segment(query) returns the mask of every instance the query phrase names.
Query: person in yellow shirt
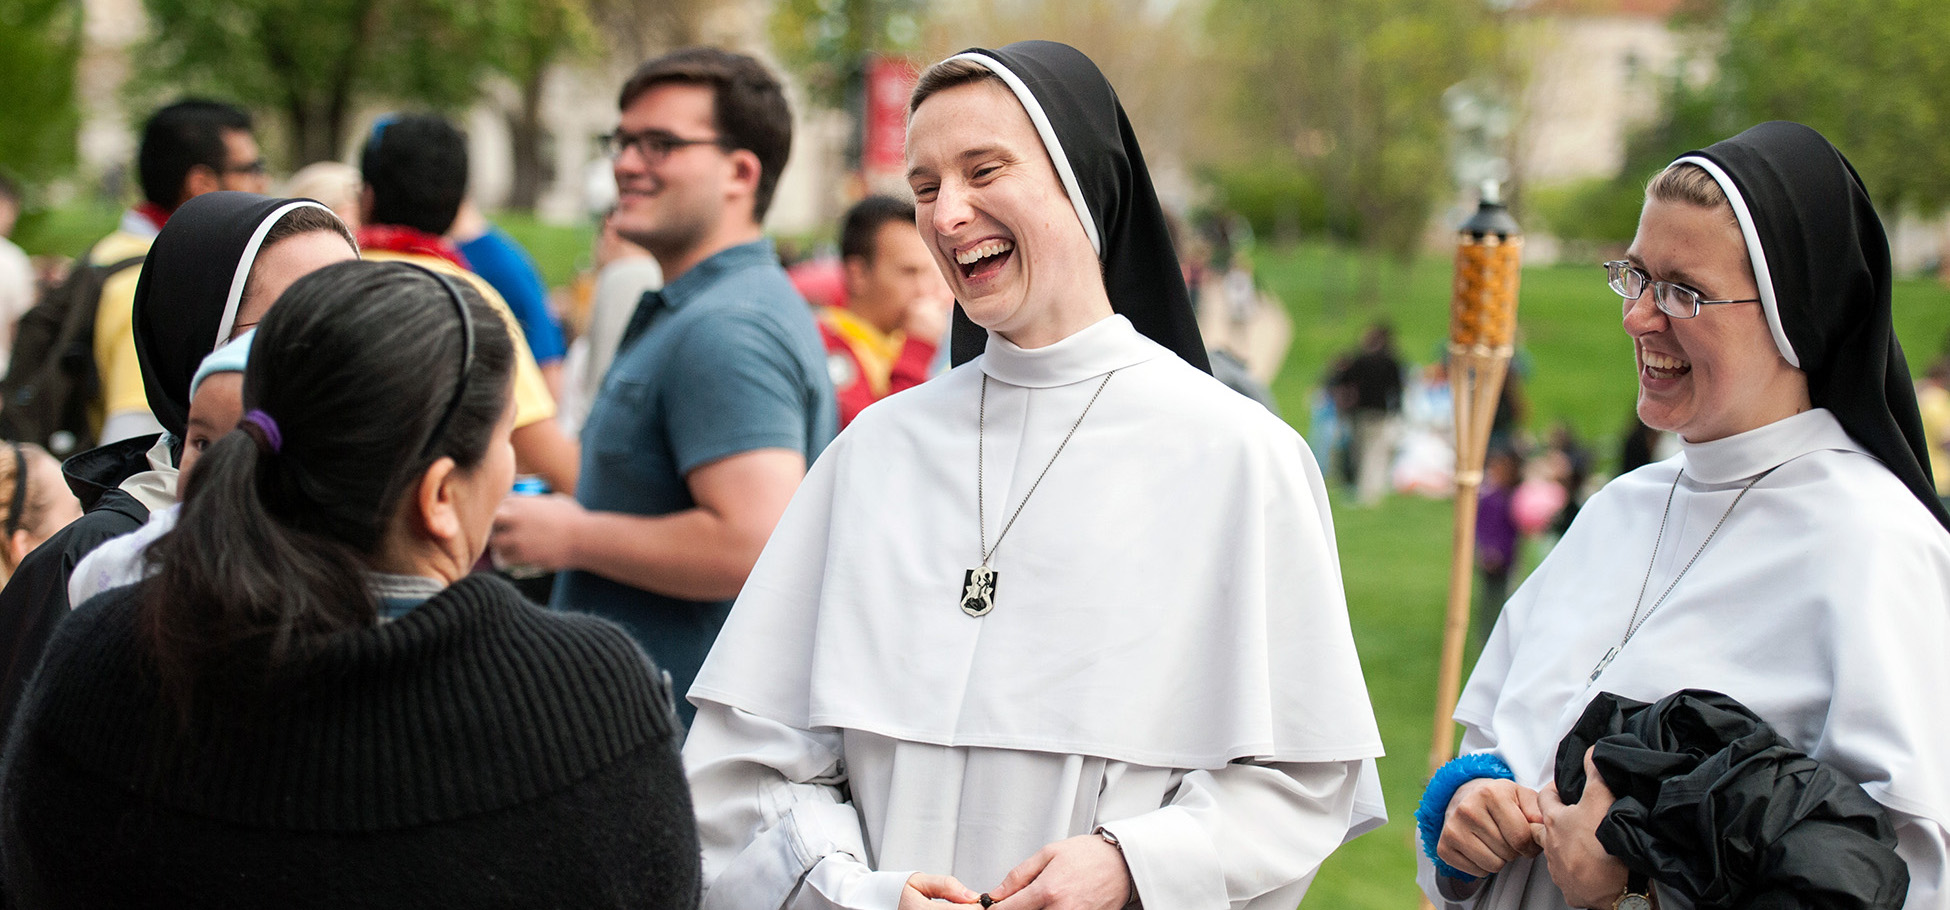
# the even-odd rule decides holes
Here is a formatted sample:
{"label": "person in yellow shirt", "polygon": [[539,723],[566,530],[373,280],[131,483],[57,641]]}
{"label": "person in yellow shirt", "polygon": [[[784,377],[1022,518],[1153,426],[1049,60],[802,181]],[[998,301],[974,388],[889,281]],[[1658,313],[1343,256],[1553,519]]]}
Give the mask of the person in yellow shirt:
{"label": "person in yellow shirt", "polygon": [[[265,193],[267,181],[249,113],[232,105],[200,99],[185,99],[157,110],[145,124],[136,162],[145,201],[125,213],[117,230],[95,244],[86,262],[104,266],[146,254],[155,237],[176,209],[193,197],[222,189]],[[99,441],[104,444],[160,431],[162,427],[150,410],[135,347],[132,310],[140,268],[131,266],[107,278],[97,309],[93,347],[102,396],[93,409]]]}
{"label": "person in yellow shirt", "polygon": [[818,319],[843,427],[868,405],[928,379],[935,359],[940,339],[947,326],[953,297],[915,227],[913,206],[890,196],[869,196],[855,205],[844,219],[841,239],[846,306],[820,307]]}
{"label": "person in yellow shirt", "polygon": [[357,233],[364,260],[401,260],[467,280],[502,317],[515,341],[515,428],[512,438],[519,471],[541,475],[555,491],[574,493],[580,461],[579,445],[555,422],[556,403],[504,298],[471,270],[455,244],[441,236],[451,227],[465,195],[468,171],[465,137],[445,119],[430,114],[384,117],[376,123],[361,154],[361,169],[365,183],[361,199],[362,226]]}

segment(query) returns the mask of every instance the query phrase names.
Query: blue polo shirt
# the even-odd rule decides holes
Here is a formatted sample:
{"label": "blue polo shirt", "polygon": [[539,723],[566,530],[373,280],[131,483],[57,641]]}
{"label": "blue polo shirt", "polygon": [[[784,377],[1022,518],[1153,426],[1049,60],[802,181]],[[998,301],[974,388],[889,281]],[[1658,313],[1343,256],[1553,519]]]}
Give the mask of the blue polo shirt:
{"label": "blue polo shirt", "polygon": [[[756,449],[779,448],[803,452],[809,465],[837,431],[837,408],[826,367],[823,344],[809,309],[778,264],[771,241],[761,240],[719,251],[640,302],[627,336],[607,373],[581,433],[582,461],[576,499],[588,509],[652,516],[682,511],[696,506],[684,479],[691,470],[723,458]],[[594,613],[622,624],[673,679],[681,718],[688,725],[695,710],[683,700],[730,609],[731,601],[704,602],[684,600],[639,589],[584,571],[565,570],[558,579],[551,604],[557,609]]]}

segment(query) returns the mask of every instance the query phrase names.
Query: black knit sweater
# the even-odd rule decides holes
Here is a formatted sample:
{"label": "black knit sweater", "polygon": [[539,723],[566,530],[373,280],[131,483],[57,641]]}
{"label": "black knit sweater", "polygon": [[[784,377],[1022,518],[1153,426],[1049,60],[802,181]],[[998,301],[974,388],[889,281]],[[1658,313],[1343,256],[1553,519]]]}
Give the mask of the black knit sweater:
{"label": "black knit sweater", "polygon": [[187,732],[161,705],[151,663],[137,631],[139,585],[106,595],[62,622],[23,703],[0,770],[0,858],[13,900],[20,907],[694,908],[699,890],[699,847],[666,684],[622,630],[598,619],[536,610],[499,578],[476,576],[462,580],[395,622],[331,636],[314,656],[268,685],[260,675],[210,683]]}

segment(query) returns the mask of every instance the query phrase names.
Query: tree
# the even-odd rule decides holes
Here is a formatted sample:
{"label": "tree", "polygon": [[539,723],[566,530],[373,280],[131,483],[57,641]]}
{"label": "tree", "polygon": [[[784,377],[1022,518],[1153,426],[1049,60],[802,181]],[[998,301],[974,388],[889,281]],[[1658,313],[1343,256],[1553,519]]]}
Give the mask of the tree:
{"label": "tree", "polygon": [[474,99],[487,58],[480,49],[496,45],[496,29],[528,27],[511,19],[498,3],[461,0],[144,0],[154,31],[146,57],[148,85],[168,85],[280,110],[289,133],[292,165],[337,158],[345,147],[350,116],[359,101],[375,97],[450,110]]}
{"label": "tree", "polygon": [[1730,0],[1724,7],[1725,46],[1720,59],[1721,88],[1730,120],[1742,126],[1770,119],[1798,120],[1819,130],[1847,154],[1880,207],[1887,213],[1905,208],[1936,212],[1950,204],[1950,106],[1944,98],[1950,79],[1950,19],[1941,0],[1885,0],[1871,5],[1852,0]]}
{"label": "tree", "polygon": [[919,36],[919,24],[927,8],[926,0],[780,0],[769,22],[772,44],[783,60],[802,79],[813,103],[838,110],[854,103],[863,83],[866,59],[874,53],[901,53],[913,49]]}
{"label": "tree", "polygon": [[515,85],[518,104],[503,111],[510,133],[513,162],[513,181],[507,205],[513,208],[532,211],[540,196],[545,176],[544,150],[546,137],[542,117],[542,97],[548,75],[559,63],[593,54],[599,43],[587,4],[581,0],[490,0],[480,5],[494,23],[487,31],[499,39],[487,52],[485,65],[508,78]]}
{"label": "tree", "polygon": [[1500,29],[1494,15],[1480,0],[1213,0],[1207,19],[1215,62],[1228,77],[1233,153],[1243,159],[1294,161],[1324,189],[1329,229],[1332,236],[1407,259],[1417,250],[1432,207],[1450,191],[1443,92],[1471,77],[1501,83]]}
{"label": "tree", "polygon": [[1052,4],[1039,0],[992,0],[984,4],[942,8],[928,20],[925,47],[933,60],[972,46],[995,47],[1031,37],[1067,43],[1088,55],[1111,82],[1136,131],[1155,181],[1178,165],[1189,165],[1209,156],[1208,119],[1215,113],[1209,101],[1216,85],[1200,56],[1202,33],[1195,3],[1132,3],[1127,0],[1074,0]]}
{"label": "tree", "polygon": [[848,112],[856,127],[849,133],[847,160],[857,166],[862,152],[860,123],[866,112],[865,87],[868,61],[875,54],[903,54],[914,50],[928,0],[779,0],[768,25],[773,47],[787,68],[798,77],[814,106]]}
{"label": "tree", "polygon": [[33,182],[64,174],[74,163],[79,114],[74,102],[76,67],[82,44],[83,6],[71,0],[0,0],[0,85],[8,86],[0,99],[0,169]]}

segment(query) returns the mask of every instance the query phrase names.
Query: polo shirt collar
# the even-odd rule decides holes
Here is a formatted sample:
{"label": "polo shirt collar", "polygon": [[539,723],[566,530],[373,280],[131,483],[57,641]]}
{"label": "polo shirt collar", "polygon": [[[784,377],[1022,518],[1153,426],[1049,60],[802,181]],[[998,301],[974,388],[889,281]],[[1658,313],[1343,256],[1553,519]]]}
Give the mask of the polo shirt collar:
{"label": "polo shirt collar", "polygon": [[701,296],[720,279],[734,273],[767,263],[776,264],[777,258],[773,242],[770,238],[763,237],[754,241],[726,248],[710,256],[665,286],[661,292],[664,305],[671,309],[680,309],[689,302]]}

